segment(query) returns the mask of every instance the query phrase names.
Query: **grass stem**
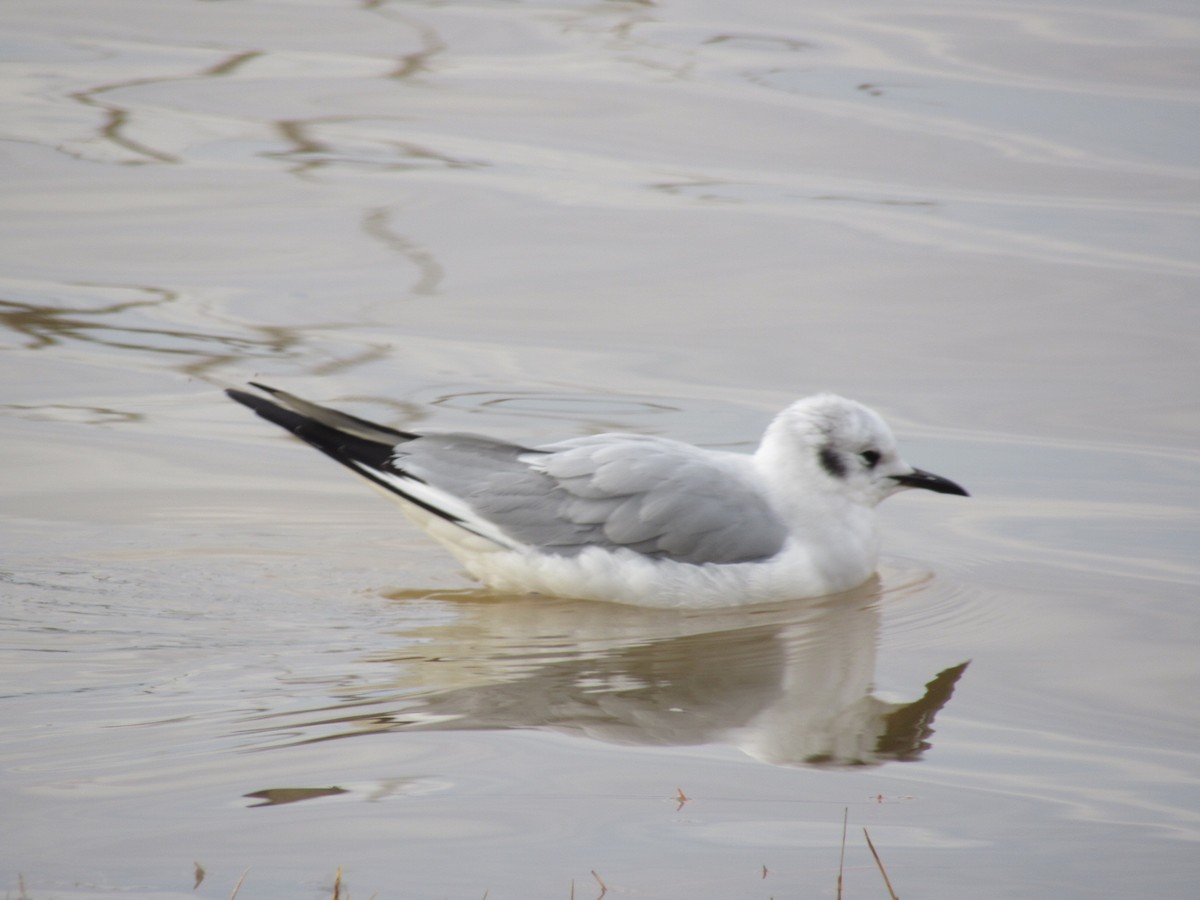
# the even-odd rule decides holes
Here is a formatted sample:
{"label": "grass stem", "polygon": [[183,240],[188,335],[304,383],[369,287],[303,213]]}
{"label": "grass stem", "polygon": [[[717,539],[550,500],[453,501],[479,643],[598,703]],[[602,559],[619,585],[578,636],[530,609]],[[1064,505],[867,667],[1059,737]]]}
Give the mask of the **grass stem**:
{"label": "grass stem", "polygon": [[848,807],[844,808],[843,826],[837,883],[837,900],[842,900],[843,894],[843,875],[848,816]]}
{"label": "grass stem", "polygon": [[880,857],[875,848],[865,826],[863,830],[869,848],[875,860],[880,871],[890,896],[892,900],[899,900],[899,899],[892,886]]}

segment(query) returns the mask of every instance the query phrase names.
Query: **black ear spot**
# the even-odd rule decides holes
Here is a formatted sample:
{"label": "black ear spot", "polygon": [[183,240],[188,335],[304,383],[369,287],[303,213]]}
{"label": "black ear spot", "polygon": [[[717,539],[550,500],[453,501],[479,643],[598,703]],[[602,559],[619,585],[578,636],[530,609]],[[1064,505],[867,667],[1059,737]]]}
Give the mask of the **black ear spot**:
{"label": "black ear spot", "polygon": [[840,456],[828,446],[823,446],[819,452],[819,460],[822,466],[829,475],[836,478],[844,478],[846,475],[846,469],[843,461]]}
{"label": "black ear spot", "polygon": [[881,458],[881,452],[872,449],[860,452],[859,456],[868,468],[874,468],[879,462]]}

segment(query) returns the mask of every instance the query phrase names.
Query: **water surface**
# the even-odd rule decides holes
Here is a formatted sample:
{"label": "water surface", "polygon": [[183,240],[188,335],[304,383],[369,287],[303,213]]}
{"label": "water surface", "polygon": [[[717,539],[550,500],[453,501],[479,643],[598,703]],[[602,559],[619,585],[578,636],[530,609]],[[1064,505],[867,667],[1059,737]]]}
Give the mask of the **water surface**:
{"label": "water surface", "polygon": [[[0,230],[0,614],[3,618],[0,877],[11,896],[182,898],[240,897],[330,897],[338,868],[352,896],[546,898],[608,894],[667,898],[834,897],[846,814],[845,897],[887,896],[861,830],[867,828],[900,897],[1188,897],[1200,872],[1197,612],[1200,505],[1197,222],[1200,204],[1200,16],[1180,4],[853,3],[833,9],[761,2],[172,2],[10,0],[3,9]],[[618,429],[749,450],[772,413],[801,394],[829,388],[876,406],[895,426],[909,460],[967,485],[972,499],[902,495],[881,508],[886,548],[878,579],[843,597],[693,614],[490,594],[369,490],[224,399],[219,388],[253,378],[405,428],[471,429],[529,442]]]}

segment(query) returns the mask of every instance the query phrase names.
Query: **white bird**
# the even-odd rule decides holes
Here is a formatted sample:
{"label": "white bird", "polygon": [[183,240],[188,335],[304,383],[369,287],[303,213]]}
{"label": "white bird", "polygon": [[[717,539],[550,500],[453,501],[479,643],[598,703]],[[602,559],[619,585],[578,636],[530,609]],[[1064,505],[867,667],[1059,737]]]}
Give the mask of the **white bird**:
{"label": "white bird", "polygon": [[966,496],[967,492],[952,481],[915,468],[899,457],[891,430],[877,413],[858,403],[827,393],[797,401],[776,416],[753,454],[711,450],[660,437],[616,433],[587,436],[531,448],[468,433],[418,434],[397,430],[317,405],[265,385],[250,383],[275,400],[234,389],[228,395],[354,471],[398,500],[408,517],[451,551],[474,577],[497,589],[659,607],[696,608],[750,604],[824,595],[851,589],[872,577],[879,556],[874,507],[886,497],[910,487]]}

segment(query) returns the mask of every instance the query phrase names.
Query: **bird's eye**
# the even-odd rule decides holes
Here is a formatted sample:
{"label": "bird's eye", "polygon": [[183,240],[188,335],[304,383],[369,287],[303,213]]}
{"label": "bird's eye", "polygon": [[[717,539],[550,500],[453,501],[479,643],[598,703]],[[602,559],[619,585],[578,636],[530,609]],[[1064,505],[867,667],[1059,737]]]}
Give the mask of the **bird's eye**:
{"label": "bird's eye", "polygon": [[860,453],[859,456],[868,468],[874,468],[879,462],[881,458],[880,452],[873,450],[865,450]]}

